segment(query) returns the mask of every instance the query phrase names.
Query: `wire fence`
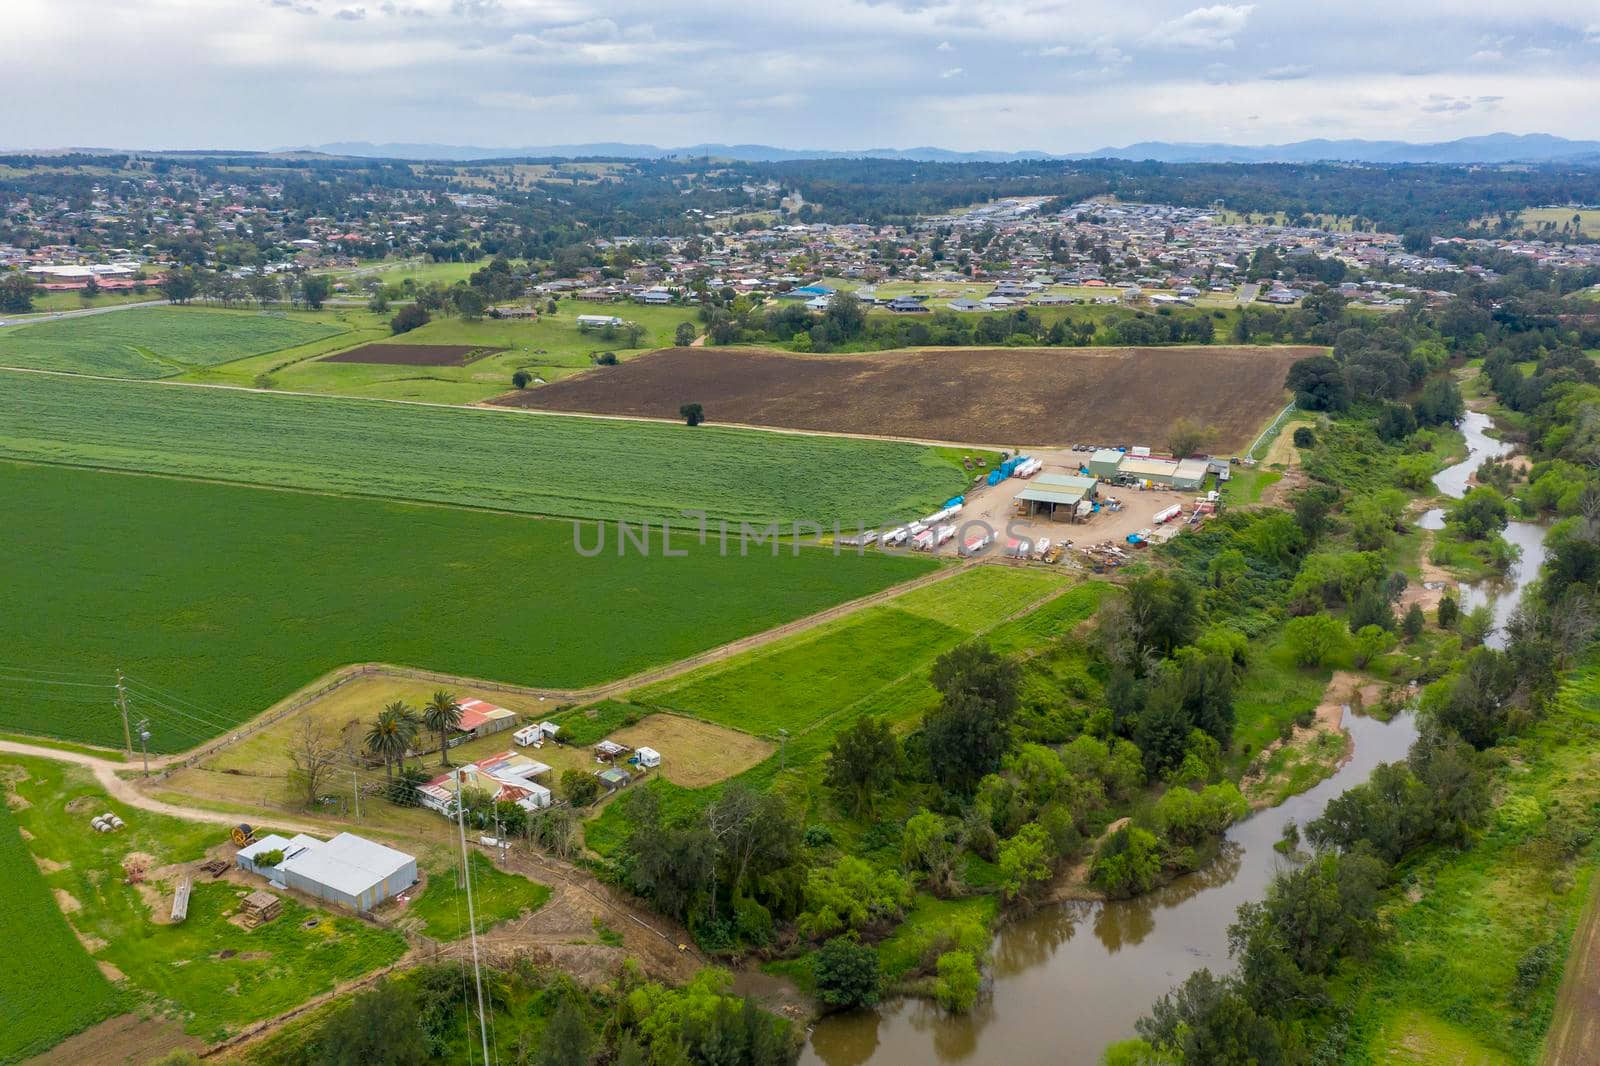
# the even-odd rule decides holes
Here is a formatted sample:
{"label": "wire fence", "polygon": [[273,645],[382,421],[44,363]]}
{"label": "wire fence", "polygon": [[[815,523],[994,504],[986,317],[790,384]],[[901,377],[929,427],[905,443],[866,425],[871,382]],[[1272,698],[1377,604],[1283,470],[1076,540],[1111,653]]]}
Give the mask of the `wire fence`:
{"label": "wire fence", "polygon": [[1269,427],[1262,432],[1251,445],[1245,454],[1251,459],[1257,458],[1257,451],[1274,437],[1281,428],[1285,420],[1295,411],[1296,405],[1292,400],[1276,417]]}

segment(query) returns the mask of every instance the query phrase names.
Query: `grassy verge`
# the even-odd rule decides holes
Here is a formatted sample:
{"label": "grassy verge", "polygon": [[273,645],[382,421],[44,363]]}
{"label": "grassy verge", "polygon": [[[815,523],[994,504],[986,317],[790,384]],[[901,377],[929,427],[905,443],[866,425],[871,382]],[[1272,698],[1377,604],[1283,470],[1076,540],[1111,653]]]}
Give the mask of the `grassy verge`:
{"label": "grassy verge", "polygon": [[[550,899],[552,889],[516,874],[502,870],[480,853],[474,851],[469,854],[476,931],[480,933],[502,922],[536,911]],[[459,884],[460,863],[428,869],[425,891],[408,905],[407,916],[420,922],[426,935],[436,940],[449,941],[468,935],[466,892]]]}

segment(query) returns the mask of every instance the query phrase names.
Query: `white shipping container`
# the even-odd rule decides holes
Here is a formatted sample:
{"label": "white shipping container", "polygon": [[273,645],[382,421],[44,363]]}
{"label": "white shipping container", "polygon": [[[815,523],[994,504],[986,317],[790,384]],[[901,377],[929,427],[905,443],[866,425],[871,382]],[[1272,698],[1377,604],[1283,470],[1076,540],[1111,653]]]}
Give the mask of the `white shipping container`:
{"label": "white shipping container", "polygon": [[908,533],[907,529],[903,527],[898,527],[883,534],[881,538],[881,542],[888,545],[895,546],[902,543],[907,539]]}
{"label": "white shipping container", "polygon": [[956,525],[948,525],[939,526],[935,534],[935,545],[942,545],[953,539],[957,531]]}
{"label": "white shipping container", "polygon": [[909,532],[914,536],[921,534],[927,527],[927,523],[919,521],[914,521],[908,525]]}
{"label": "white shipping container", "polygon": [[1135,446],[1130,449],[1130,454],[1136,457],[1149,457],[1151,454],[1151,448],[1144,446]]}
{"label": "white shipping container", "polygon": [[1164,523],[1181,515],[1182,509],[1180,505],[1175,504],[1158,512],[1154,515],[1152,520],[1158,524]]}
{"label": "white shipping container", "polygon": [[914,550],[923,551],[930,551],[934,546],[934,531],[925,529],[916,534],[912,542],[912,546]]}
{"label": "white shipping container", "polygon": [[962,554],[967,555],[977,554],[987,548],[993,542],[992,534],[975,534],[966,541],[962,548]]}

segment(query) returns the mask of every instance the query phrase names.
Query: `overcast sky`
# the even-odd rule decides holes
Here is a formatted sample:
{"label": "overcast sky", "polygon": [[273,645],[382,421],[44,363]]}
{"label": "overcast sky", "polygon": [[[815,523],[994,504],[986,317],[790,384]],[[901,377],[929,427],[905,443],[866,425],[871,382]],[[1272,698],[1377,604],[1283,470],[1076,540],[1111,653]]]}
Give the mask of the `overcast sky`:
{"label": "overcast sky", "polygon": [[1438,140],[1504,130],[1600,139],[1600,0],[1278,0],[1200,5],[1191,0],[678,0],[4,0],[0,5],[0,68],[6,71],[11,105],[0,112],[0,145],[12,147],[273,148],[346,140],[430,142],[498,147],[624,140],[668,146],[720,142],[845,149],[931,145],[959,149],[1079,151],[1149,139],[1269,143],[1323,136]]}

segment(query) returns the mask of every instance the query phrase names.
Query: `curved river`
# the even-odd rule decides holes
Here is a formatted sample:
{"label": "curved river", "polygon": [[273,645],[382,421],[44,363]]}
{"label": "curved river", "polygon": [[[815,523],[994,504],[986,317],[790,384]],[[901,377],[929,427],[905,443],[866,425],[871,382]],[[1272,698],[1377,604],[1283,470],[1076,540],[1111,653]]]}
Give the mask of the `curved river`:
{"label": "curved river", "polygon": [[[1286,860],[1273,848],[1288,821],[1302,825],[1318,816],[1330,800],[1367,778],[1378,764],[1403,758],[1417,733],[1408,711],[1388,723],[1347,713],[1344,723],[1353,740],[1353,757],[1328,779],[1277,807],[1257,813],[1228,830],[1219,858],[1209,866],[1137,900],[1054,905],[1001,927],[993,943],[993,990],[969,1016],[951,1016],[922,1000],[902,1000],[875,1010],[834,1014],[817,1023],[801,1061],[808,1066],[889,1066],[933,1062],[996,1066],[1054,1063],[1093,1064],[1108,1044],[1132,1035],[1135,1021],[1160,997],[1200,967],[1229,970],[1226,930],[1241,903],[1259,899]],[[1514,522],[1504,535],[1523,548],[1522,563],[1506,578],[1461,590],[1465,606],[1490,602],[1501,624],[1543,559],[1543,526]],[[1474,411],[1463,422],[1469,458],[1435,477],[1441,493],[1459,498],[1482,459],[1504,455],[1509,447],[1487,435],[1492,420]],[[1443,511],[1429,511],[1422,524],[1437,528]]]}

